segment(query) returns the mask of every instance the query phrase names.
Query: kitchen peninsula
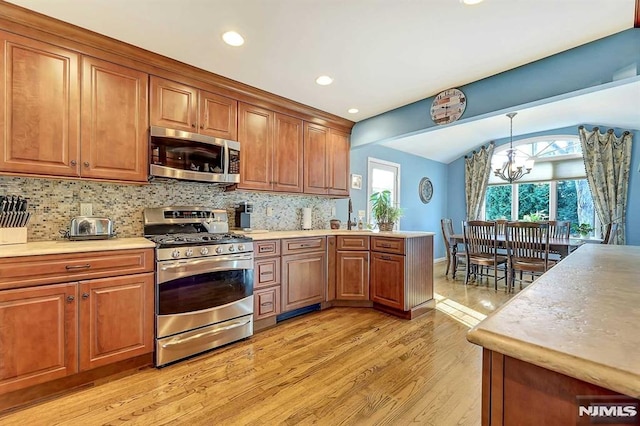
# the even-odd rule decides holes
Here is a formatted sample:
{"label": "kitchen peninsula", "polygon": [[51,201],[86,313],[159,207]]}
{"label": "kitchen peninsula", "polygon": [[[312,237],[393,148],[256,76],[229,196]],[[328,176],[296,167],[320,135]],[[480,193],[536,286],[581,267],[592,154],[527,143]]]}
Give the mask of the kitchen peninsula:
{"label": "kitchen peninsula", "polygon": [[577,396],[619,396],[637,404],[640,397],[640,335],[638,331],[640,296],[640,247],[585,244],[493,314],[469,331],[467,340],[483,347],[482,425],[503,425],[575,424],[580,421]]}

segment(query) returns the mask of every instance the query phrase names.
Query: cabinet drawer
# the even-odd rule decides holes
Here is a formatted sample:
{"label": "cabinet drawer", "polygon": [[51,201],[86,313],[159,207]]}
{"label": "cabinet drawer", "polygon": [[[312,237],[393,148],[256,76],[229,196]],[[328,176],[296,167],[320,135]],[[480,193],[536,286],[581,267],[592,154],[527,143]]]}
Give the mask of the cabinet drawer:
{"label": "cabinet drawer", "polygon": [[405,254],[405,240],[401,238],[371,237],[371,250],[381,252],[399,254]]}
{"label": "cabinet drawer", "polygon": [[281,296],[281,290],[280,286],[275,286],[254,291],[254,320],[258,320],[279,314],[281,310],[280,300]]}
{"label": "cabinet drawer", "polygon": [[287,239],[283,240],[282,255],[292,254],[296,254],[301,253],[325,251],[326,249],[326,237],[315,237],[311,238],[307,238]]}
{"label": "cabinet drawer", "polygon": [[280,257],[275,257],[271,258],[259,259],[254,262],[254,288],[268,287],[273,285],[280,284],[280,269],[281,261]]}
{"label": "cabinet drawer", "polygon": [[337,236],[337,250],[369,250],[370,246],[370,236]]}
{"label": "cabinet drawer", "polygon": [[257,258],[271,256],[280,256],[280,240],[266,240],[264,241],[258,241],[254,242],[254,257]]}
{"label": "cabinet drawer", "polygon": [[0,289],[4,289],[81,280],[93,278],[108,277],[149,272],[154,271],[154,262],[153,249],[133,249],[129,250],[52,255],[30,256],[0,259]]}

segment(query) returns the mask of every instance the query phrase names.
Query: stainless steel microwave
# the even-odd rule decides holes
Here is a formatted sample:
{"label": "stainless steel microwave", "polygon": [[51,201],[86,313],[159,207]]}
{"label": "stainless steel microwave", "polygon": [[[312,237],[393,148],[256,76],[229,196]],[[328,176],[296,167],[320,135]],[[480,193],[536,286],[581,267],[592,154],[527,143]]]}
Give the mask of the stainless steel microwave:
{"label": "stainless steel microwave", "polygon": [[240,182],[240,142],[232,141],[194,133],[156,126],[151,126],[150,139],[150,175],[153,176],[223,184],[231,184]]}

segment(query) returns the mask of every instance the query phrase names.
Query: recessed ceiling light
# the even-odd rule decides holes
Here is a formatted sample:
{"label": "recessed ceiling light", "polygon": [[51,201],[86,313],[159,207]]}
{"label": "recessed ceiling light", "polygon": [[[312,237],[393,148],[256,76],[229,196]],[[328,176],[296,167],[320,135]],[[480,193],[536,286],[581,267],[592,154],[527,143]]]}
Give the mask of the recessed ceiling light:
{"label": "recessed ceiling light", "polygon": [[334,80],[330,77],[325,75],[321,75],[323,76],[319,76],[316,80],[316,83],[320,85],[330,85],[333,81]]}
{"label": "recessed ceiling light", "polygon": [[348,113],[354,114],[359,112],[360,111],[356,108],[350,108],[348,111]]}
{"label": "recessed ceiling light", "polygon": [[225,32],[222,36],[223,41],[229,45],[236,47],[244,44],[244,38],[238,33],[234,31],[227,31],[229,32]]}
{"label": "recessed ceiling light", "polygon": [[480,3],[484,0],[460,0],[461,2],[462,3],[466,5],[475,5]]}

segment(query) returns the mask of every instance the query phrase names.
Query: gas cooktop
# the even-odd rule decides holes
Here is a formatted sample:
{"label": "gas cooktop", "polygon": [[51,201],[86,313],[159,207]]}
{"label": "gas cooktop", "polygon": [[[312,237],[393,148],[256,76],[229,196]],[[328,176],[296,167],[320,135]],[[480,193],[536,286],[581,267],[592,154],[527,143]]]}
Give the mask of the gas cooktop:
{"label": "gas cooktop", "polygon": [[146,237],[162,247],[167,247],[181,245],[199,245],[218,244],[244,242],[250,242],[252,239],[241,234],[219,233],[221,234],[200,232],[201,233],[184,233],[153,235],[147,235]]}

